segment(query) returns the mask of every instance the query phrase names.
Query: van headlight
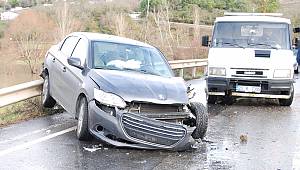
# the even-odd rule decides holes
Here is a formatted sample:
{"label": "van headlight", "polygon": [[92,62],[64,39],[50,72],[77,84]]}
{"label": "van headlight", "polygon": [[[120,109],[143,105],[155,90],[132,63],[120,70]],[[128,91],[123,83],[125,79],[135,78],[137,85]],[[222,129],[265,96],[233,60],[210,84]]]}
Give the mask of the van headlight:
{"label": "van headlight", "polygon": [[290,78],[291,76],[291,70],[287,69],[275,69],[274,72],[273,77],[276,78]]}
{"label": "van headlight", "polygon": [[95,100],[96,100],[101,103],[105,105],[121,108],[125,108],[126,106],[126,104],[124,100],[119,96],[112,93],[108,93],[98,89],[94,88],[94,96]]}
{"label": "van headlight", "polygon": [[226,76],[226,69],[221,67],[209,67],[209,75],[222,76]]}

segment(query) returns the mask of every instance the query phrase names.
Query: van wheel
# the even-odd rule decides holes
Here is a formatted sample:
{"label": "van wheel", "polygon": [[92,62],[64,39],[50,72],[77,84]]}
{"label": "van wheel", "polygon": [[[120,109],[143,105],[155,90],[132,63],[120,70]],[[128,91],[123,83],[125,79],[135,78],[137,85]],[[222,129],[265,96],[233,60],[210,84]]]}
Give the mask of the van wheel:
{"label": "van wheel", "polygon": [[223,99],[223,102],[222,103],[226,105],[232,105],[235,101],[235,100],[232,96],[226,95],[225,95]]}
{"label": "van wheel", "polygon": [[279,104],[282,106],[290,106],[292,104],[294,95],[294,87],[292,83],[291,90],[291,94],[290,98],[286,99],[279,99]]}
{"label": "van wheel", "polygon": [[207,102],[210,104],[215,104],[217,101],[217,96],[213,95],[208,95]]}
{"label": "van wheel", "polygon": [[196,103],[190,103],[190,108],[191,112],[195,115],[196,119],[196,129],[193,131],[192,136],[195,139],[203,139],[205,136],[207,130],[208,124],[208,113],[206,108],[203,104],[194,102]]}
{"label": "van wheel", "polygon": [[87,101],[85,97],[82,97],[80,100],[80,101],[77,108],[78,115],[77,130],[77,138],[80,140],[87,140],[91,139],[91,135],[88,128],[88,105]]}
{"label": "van wheel", "polygon": [[55,107],[53,106],[57,103],[56,102],[52,97],[50,94],[50,88],[49,75],[45,75],[44,80],[43,86],[42,97],[42,103],[43,107],[50,108]]}
{"label": "van wheel", "polygon": [[297,74],[299,73],[299,67],[298,65],[296,70],[294,70],[294,73]]}

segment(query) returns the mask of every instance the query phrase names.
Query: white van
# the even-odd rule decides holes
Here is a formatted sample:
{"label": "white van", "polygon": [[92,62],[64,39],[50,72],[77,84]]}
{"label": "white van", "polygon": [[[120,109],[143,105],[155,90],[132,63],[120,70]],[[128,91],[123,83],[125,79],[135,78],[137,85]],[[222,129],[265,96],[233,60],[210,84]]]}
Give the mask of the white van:
{"label": "white van", "polygon": [[202,46],[210,46],[208,58],[207,89],[208,99],[208,103],[215,103],[220,97],[224,103],[231,104],[236,97],[274,98],[279,100],[280,105],[285,106],[289,106],[293,103],[294,90],[293,86],[294,80],[294,67],[295,60],[292,49],[291,30],[291,20],[280,17],[283,14],[271,13],[225,13],[225,16],[217,18],[214,25],[212,40],[210,42],[208,36],[202,36]]}

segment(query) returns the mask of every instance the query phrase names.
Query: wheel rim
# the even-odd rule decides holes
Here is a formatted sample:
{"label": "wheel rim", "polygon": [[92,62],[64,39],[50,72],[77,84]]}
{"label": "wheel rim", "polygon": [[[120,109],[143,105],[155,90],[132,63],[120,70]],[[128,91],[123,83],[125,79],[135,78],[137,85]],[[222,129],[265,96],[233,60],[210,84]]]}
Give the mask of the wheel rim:
{"label": "wheel rim", "polygon": [[47,76],[44,81],[43,85],[42,100],[44,104],[45,102],[45,101],[48,95],[48,88],[49,82]]}
{"label": "wheel rim", "polygon": [[83,122],[84,108],[82,103],[79,110],[78,120],[77,129],[77,133],[78,137],[81,132],[82,124]]}

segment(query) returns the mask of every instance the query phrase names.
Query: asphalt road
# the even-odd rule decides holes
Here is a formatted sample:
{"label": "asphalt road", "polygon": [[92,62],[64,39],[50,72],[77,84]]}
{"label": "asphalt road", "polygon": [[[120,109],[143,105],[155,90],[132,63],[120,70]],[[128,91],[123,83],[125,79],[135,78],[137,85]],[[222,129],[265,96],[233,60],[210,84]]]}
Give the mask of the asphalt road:
{"label": "asphalt road", "polygon": [[[175,152],[159,150],[154,151],[119,148],[115,148],[104,144],[99,141],[83,142],[77,140],[74,129],[76,124],[71,115],[67,113],[63,113],[36,119],[24,122],[0,129],[0,169],[28,169],[32,170],[37,169],[108,169],[112,170],[117,169],[200,169],[283,169],[300,169],[300,96],[300,80],[296,79],[295,88],[295,98],[292,107],[280,107],[275,100],[241,99],[231,106],[218,105],[208,105],[209,117],[209,125],[206,140],[199,144],[199,148],[195,151],[183,152]],[[195,80],[191,82],[200,91],[204,84],[203,80]],[[195,98],[197,100],[204,97],[202,95]],[[241,141],[241,135],[244,142]]]}

